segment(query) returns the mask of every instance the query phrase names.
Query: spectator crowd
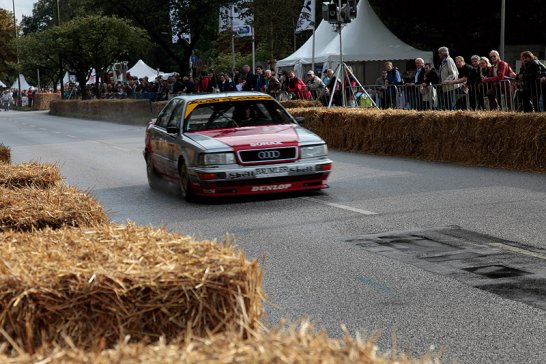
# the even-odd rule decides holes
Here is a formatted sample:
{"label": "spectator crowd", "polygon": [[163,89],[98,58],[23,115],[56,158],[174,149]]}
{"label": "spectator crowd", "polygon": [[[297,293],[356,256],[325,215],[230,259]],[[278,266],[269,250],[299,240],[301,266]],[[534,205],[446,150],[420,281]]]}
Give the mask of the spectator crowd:
{"label": "spectator crowd", "polygon": [[[326,69],[321,72],[307,71],[300,79],[293,70],[264,69],[260,64],[253,70],[247,65],[233,69],[231,73],[208,71],[203,71],[197,76],[182,76],[176,73],[151,79],[144,77],[140,78],[127,74],[124,81],[114,81],[109,77],[97,87],[93,83],[81,88],[73,82],[65,85],[65,98],[79,97],[84,93],[87,98],[143,98],[152,101],[168,100],[177,95],[185,94],[239,91],[259,91],[269,94],[282,101],[291,99],[318,100],[324,105],[415,109],[420,110],[436,109],[451,110],[460,109],[483,110],[496,110],[545,111],[546,81],[546,68],[531,51],[525,51],[520,53],[521,67],[516,73],[506,61],[500,59],[499,52],[493,50],[486,56],[473,55],[468,64],[462,55],[452,58],[447,47],[442,47],[437,50],[440,61],[438,68],[420,58],[415,59],[415,68],[402,74],[389,60],[384,63],[382,72],[373,84],[361,85],[354,75],[350,67],[345,65],[342,72]],[[3,109],[7,110],[17,97],[16,90],[5,90],[2,96]],[[33,90],[23,90],[28,105],[32,105]],[[343,74],[343,83],[336,79]]]}

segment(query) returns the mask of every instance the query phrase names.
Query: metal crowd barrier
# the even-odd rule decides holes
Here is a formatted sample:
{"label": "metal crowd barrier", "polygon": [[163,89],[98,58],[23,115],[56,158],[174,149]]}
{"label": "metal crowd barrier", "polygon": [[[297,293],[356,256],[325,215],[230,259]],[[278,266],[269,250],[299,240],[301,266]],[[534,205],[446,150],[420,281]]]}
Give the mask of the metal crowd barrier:
{"label": "metal crowd barrier", "polygon": [[[546,94],[546,83],[539,79],[532,83],[526,83],[519,81],[507,79],[496,83],[484,83],[465,85],[461,84],[445,85],[415,85],[411,84],[394,86],[374,85],[363,85],[366,92],[379,108],[409,109],[420,110],[491,110],[537,112],[545,112],[544,101]],[[354,89],[353,94],[358,96],[358,89]],[[357,106],[364,106],[357,103]]]}

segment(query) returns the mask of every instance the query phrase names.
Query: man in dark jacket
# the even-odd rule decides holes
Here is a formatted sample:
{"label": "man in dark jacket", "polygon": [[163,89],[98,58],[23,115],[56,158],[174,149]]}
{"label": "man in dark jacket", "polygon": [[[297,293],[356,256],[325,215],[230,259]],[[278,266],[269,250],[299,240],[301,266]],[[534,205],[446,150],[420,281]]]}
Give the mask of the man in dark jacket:
{"label": "man in dark jacket", "polygon": [[402,84],[402,79],[400,73],[397,68],[394,67],[392,62],[388,61],[384,63],[387,73],[385,79],[385,86],[386,86],[384,98],[385,100],[384,108],[397,108],[397,97],[398,91],[397,86]]}
{"label": "man in dark jacket", "polygon": [[524,113],[525,112],[539,111],[539,106],[541,77],[546,76],[546,70],[543,70],[540,63],[537,58],[531,51],[525,51],[520,54],[520,58],[522,62],[521,68],[516,78],[521,81],[523,81],[523,89],[518,92],[519,99],[522,104]]}
{"label": "man in dark jacket", "polygon": [[249,65],[244,65],[243,68],[243,73],[242,77],[245,81],[243,87],[242,86],[242,91],[255,91],[256,83],[256,76],[251,72],[250,67]]}
{"label": "man in dark jacket", "polygon": [[236,86],[234,82],[230,80],[228,75],[221,73],[218,76],[219,79],[218,86],[220,92],[227,92],[236,91]]}
{"label": "man in dark jacket", "polygon": [[420,92],[422,96],[423,104],[423,109],[428,110],[436,108],[437,101],[437,91],[436,87],[440,84],[440,77],[438,72],[431,63],[427,63],[424,65],[425,73],[420,89]]}

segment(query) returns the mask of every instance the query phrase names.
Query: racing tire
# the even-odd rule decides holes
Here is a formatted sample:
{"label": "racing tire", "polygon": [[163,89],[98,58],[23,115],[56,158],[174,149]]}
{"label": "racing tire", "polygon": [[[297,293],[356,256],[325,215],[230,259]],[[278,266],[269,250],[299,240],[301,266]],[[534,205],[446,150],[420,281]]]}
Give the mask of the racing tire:
{"label": "racing tire", "polygon": [[191,183],[190,177],[185,163],[181,162],[179,166],[179,174],[178,193],[180,198],[185,200],[188,202],[195,202],[196,198],[195,194],[192,188]]}
{"label": "racing tire", "polygon": [[150,154],[146,154],[146,168],[148,183],[151,189],[158,189],[161,185],[161,179],[157,172],[154,169]]}

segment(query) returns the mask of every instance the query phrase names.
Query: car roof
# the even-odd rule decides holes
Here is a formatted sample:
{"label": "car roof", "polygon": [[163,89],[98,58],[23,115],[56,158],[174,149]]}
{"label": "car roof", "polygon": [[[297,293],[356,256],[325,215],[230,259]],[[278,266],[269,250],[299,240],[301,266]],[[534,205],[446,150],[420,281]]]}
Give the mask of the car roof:
{"label": "car roof", "polygon": [[182,99],[187,101],[202,100],[220,98],[230,98],[234,99],[241,98],[246,98],[250,96],[256,96],[273,98],[269,95],[260,92],[244,91],[238,92],[240,91],[235,91],[231,92],[211,93],[202,94],[198,94],[180,95],[175,98]]}

